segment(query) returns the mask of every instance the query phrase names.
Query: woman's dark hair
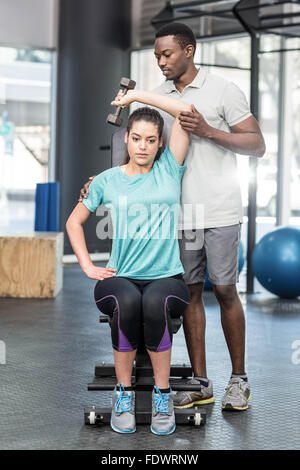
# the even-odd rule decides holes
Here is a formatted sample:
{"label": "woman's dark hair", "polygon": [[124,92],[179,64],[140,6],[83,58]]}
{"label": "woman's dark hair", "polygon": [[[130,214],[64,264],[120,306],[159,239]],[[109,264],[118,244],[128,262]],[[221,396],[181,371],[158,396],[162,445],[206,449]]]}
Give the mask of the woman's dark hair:
{"label": "woman's dark hair", "polygon": [[[159,139],[160,141],[163,131],[164,121],[162,117],[158,111],[152,108],[147,107],[143,107],[137,109],[131,113],[128,119],[127,128],[128,136],[130,133],[130,131],[134,122],[140,121],[144,121],[152,123],[157,126]],[[127,148],[126,149],[123,164],[124,165],[128,163],[130,159]],[[161,146],[158,151],[155,157],[155,161],[159,159],[162,152]]]}

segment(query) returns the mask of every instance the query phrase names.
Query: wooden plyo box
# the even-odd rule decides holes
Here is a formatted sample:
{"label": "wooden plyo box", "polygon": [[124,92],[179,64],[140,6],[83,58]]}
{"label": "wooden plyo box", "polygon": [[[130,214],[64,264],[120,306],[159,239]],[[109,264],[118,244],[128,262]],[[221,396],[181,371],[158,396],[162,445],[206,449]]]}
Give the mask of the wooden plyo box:
{"label": "wooden plyo box", "polygon": [[62,265],[64,232],[32,232],[26,233],[0,234],[0,297],[43,298],[51,298],[56,297],[63,285],[63,269]]}

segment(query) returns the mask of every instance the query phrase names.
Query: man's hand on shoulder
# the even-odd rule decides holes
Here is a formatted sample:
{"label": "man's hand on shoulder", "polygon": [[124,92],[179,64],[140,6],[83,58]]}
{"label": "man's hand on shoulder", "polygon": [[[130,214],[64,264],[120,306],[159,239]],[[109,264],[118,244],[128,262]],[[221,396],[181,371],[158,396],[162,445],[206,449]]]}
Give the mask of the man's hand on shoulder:
{"label": "man's hand on shoulder", "polygon": [[213,134],[214,128],[209,125],[204,118],[202,114],[197,111],[193,104],[191,112],[185,111],[181,112],[179,116],[179,121],[182,127],[185,131],[190,132],[200,137],[211,138],[212,134]]}
{"label": "man's hand on shoulder", "polygon": [[89,181],[84,184],[83,189],[82,187],[80,191],[80,195],[78,201],[78,202],[82,202],[83,200],[83,198],[87,198],[89,193],[89,191],[88,189],[90,184],[95,177],[96,176],[91,176],[93,177],[89,177]]}

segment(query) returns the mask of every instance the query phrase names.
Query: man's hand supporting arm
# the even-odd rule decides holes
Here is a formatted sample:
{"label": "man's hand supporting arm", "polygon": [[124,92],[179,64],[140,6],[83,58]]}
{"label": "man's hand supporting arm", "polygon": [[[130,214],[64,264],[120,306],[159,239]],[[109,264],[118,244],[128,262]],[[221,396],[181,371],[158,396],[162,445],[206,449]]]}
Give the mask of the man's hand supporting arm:
{"label": "man's hand supporting arm", "polygon": [[265,144],[264,139],[256,119],[252,115],[243,121],[231,127],[232,132],[228,132],[213,128],[205,120],[202,114],[195,110],[195,113],[185,112],[181,112],[179,118],[182,128],[200,137],[206,138],[223,147],[230,150],[235,153],[253,156],[262,157],[265,152]]}

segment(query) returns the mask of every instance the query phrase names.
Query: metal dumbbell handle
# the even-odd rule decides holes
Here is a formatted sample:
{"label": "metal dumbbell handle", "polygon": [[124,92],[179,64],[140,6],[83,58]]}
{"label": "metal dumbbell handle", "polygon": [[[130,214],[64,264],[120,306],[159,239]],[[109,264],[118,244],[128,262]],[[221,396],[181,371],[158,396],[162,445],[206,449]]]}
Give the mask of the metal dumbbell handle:
{"label": "metal dumbbell handle", "polygon": [[[122,110],[123,109],[119,106],[118,106],[115,112],[116,113],[112,113],[116,116],[119,116]],[[124,96],[127,93],[128,89],[129,88],[122,87],[122,88],[124,91]]]}
{"label": "metal dumbbell handle", "polygon": [[[109,115],[106,122],[119,126],[122,124],[122,120],[119,116],[122,110],[122,107],[118,106],[113,114],[109,114]],[[126,94],[129,89],[134,89],[136,83],[132,80],[126,78],[122,78],[120,84],[120,88],[124,91],[124,95]]]}

